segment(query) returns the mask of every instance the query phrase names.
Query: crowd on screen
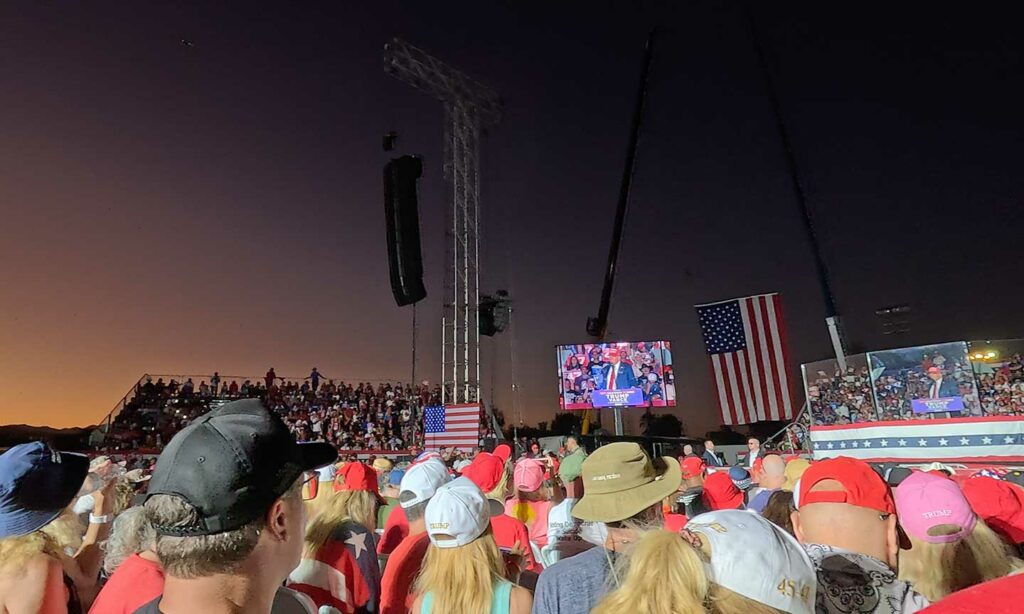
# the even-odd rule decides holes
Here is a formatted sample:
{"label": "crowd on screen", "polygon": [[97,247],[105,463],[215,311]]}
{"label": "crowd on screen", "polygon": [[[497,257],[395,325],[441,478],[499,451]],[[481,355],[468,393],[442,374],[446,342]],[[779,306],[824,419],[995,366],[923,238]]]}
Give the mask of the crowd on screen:
{"label": "crowd on screen", "polygon": [[975,373],[967,359],[948,359],[938,352],[923,355],[920,364],[915,367],[877,374],[872,384],[872,374],[867,366],[848,366],[845,373],[818,371],[813,374],[807,374],[808,398],[815,425],[824,425],[893,420],[921,419],[927,415],[912,412],[911,400],[928,398],[936,378],[950,378],[954,387],[947,393],[961,397],[964,407],[963,416],[1024,415],[1024,371],[1020,355],[1014,355],[1003,363],[993,368],[985,364],[980,365],[981,372]]}
{"label": "crowd on screen", "polygon": [[855,367],[849,364],[845,373],[838,370],[833,373],[818,370],[814,375],[808,374],[808,401],[816,425],[835,424],[844,424],[874,420],[876,415],[872,400],[870,373],[867,366]]}
{"label": "crowd on screen", "polygon": [[[569,346],[572,350],[565,359],[561,370],[562,380],[561,385],[564,405],[591,405],[594,390],[607,388],[605,381],[609,365],[609,352],[618,352],[622,363],[631,369],[637,387],[641,389],[645,402],[662,405],[675,399],[675,385],[673,369],[671,363],[671,350],[657,342],[650,343],[641,342],[633,344],[625,344],[612,348],[604,348],[595,345],[588,348],[583,345]],[[662,364],[663,356],[667,364]]]}
{"label": "crowd on screen", "polygon": [[55,451],[42,443],[22,444],[0,455],[0,611],[11,614],[63,612],[194,614],[198,612],[305,613],[405,613],[618,614],[622,612],[746,614],[1016,612],[1024,589],[1024,489],[1020,472],[963,473],[937,464],[921,470],[839,458],[814,462],[767,451],[751,437],[744,466],[726,466],[710,440],[672,456],[651,458],[636,442],[614,442],[587,453],[571,435],[558,452],[535,444],[518,456],[505,443],[470,456],[426,451],[402,466],[381,457],[370,463],[340,459],[337,447],[323,441],[303,442],[262,399],[242,399],[216,407],[174,435],[153,466],[127,467],[111,460]]}
{"label": "crowd on screen", "polygon": [[[113,417],[111,431],[105,440],[109,450],[138,448],[158,450],[179,430],[214,407],[232,400],[251,398],[260,399],[283,419],[298,441],[324,441],[341,450],[370,450],[397,451],[423,444],[423,435],[420,417],[425,406],[442,403],[440,386],[381,383],[347,383],[325,378],[315,367],[308,378],[300,381],[279,378],[272,367],[261,380],[223,378],[217,373],[195,384],[192,378],[168,379],[147,377],[139,383],[121,411]],[[482,425],[482,438],[490,434]]]}

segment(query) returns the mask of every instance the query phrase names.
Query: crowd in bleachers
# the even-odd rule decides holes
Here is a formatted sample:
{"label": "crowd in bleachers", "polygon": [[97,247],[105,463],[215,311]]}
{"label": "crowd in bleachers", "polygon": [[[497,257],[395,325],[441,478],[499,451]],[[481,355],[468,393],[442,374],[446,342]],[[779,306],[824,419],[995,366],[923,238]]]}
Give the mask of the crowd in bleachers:
{"label": "crowd in bleachers", "polygon": [[[302,380],[279,378],[272,368],[261,380],[222,378],[218,372],[196,384],[191,377],[173,378],[147,377],[140,381],[118,414],[112,418],[112,427],[105,444],[110,449],[138,448],[160,450],[171,436],[197,417],[227,401],[256,397],[281,416],[299,441],[324,441],[342,450],[373,450],[396,451],[422,444],[423,436],[421,422],[422,408],[442,402],[440,386],[364,382],[354,384],[325,378],[314,369],[310,376]],[[482,426],[482,435],[487,435],[487,429]]]}
{"label": "crowd in bleachers", "polygon": [[981,411],[986,415],[1024,415],[1024,365],[1020,354],[1014,354],[1006,361],[995,369],[987,369],[985,373],[978,373],[977,380]]}
{"label": "crowd in bleachers", "polygon": [[813,375],[808,374],[808,400],[815,425],[845,424],[875,420],[876,415],[873,405],[869,370],[866,365],[859,368],[848,365],[845,374],[838,370],[832,373],[819,371]]}

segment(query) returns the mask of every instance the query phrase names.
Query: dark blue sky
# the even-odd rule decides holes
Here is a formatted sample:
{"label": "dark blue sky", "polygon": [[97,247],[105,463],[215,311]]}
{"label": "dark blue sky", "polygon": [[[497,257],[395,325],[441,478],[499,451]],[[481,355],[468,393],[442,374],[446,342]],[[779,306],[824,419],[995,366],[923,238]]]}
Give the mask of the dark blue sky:
{"label": "dark blue sky", "polygon": [[[483,291],[507,287],[515,296],[518,369],[526,422],[548,419],[558,405],[553,345],[585,341],[585,321],[597,308],[644,36],[652,24],[662,26],[610,326],[612,339],[668,338],[674,342],[680,417],[695,434],[715,425],[715,401],[692,304],[775,290],[784,294],[794,364],[829,355],[821,301],[765,92],[739,3],[723,2],[455,2],[353,3],[162,2],[10,3],[0,8],[0,204],[5,222],[0,228],[0,410],[5,420],[64,425],[97,421],[142,372],[206,372],[306,374],[312,365],[337,378],[409,379],[410,313],[394,306],[388,285],[381,193],[382,132],[399,131],[401,151],[425,156],[421,209],[429,297],[422,307],[419,374],[438,380],[442,252],[441,105],[383,74],[381,46],[392,35],[404,38],[492,85],[505,100],[505,117],[483,146]],[[1021,225],[1022,47],[1014,15],[991,8],[797,3],[755,9],[853,349],[1019,334],[1017,269]],[[508,334],[483,343],[485,397],[511,412]],[[904,301],[914,308],[912,331],[899,341],[883,336],[875,308]]]}

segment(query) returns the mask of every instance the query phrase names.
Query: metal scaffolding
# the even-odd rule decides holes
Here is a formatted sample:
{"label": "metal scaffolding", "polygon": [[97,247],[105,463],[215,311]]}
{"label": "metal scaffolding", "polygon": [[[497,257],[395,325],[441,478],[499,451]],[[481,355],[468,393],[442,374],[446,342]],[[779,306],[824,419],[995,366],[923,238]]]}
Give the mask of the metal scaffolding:
{"label": "metal scaffolding", "polygon": [[442,327],[442,393],[444,403],[468,403],[480,401],[479,308],[479,226],[480,204],[479,169],[479,144],[482,131],[500,121],[501,101],[494,91],[420,49],[396,39],[385,45],[384,64],[386,73],[440,100],[445,110],[444,143],[444,175],[449,191],[452,205],[446,216],[446,266]]}

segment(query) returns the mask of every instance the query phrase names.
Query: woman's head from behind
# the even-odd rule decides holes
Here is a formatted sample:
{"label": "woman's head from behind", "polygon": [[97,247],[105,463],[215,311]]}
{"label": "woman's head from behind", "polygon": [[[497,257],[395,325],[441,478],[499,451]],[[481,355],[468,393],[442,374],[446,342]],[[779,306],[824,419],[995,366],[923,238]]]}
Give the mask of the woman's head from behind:
{"label": "woman's head from behind", "polygon": [[45,444],[38,442],[14,446],[0,456],[0,567],[13,570],[32,557],[41,553],[56,556],[69,551],[73,553],[81,542],[83,531],[77,519],[68,509],[86,478],[89,462],[85,456],[54,451]]}
{"label": "woman's head from behind", "polygon": [[437,489],[427,505],[424,517],[427,533],[431,543],[416,582],[416,591],[422,594],[431,593],[434,601],[434,611],[447,612],[489,612],[495,583],[501,580],[504,568],[501,556],[490,530],[490,502],[473,482],[466,478],[459,478]]}
{"label": "woman's head from behind", "polygon": [[1006,545],[982,520],[977,517],[957,485],[949,479],[929,473],[917,472],[905,479],[894,491],[897,508],[901,524],[910,539],[912,548],[900,552],[900,578],[911,583],[916,590],[933,602],[954,592],[988,580],[1004,576],[1020,565],[1020,561],[1009,557]]}
{"label": "woman's head from behind", "polygon": [[333,488],[320,490],[331,490],[323,499],[319,492],[315,501],[315,508],[306,530],[306,551],[315,551],[325,544],[341,523],[348,521],[355,522],[371,532],[376,531],[377,513],[378,507],[384,503],[379,494],[376,471],[364,464],[357,461],[347,464],[339,470],[334,482]]}
{"label": "woman's head from behind", "polygon": [[791,516],[794,510],[793,501],[793,491],[778,490],[771,494],[762,512],[763,517],[784,530],[791,535],[794,535]]}
{"label": "woman's head from behind", "polygon": [[802,548],[793,537],[756,514],[738,510],[723,510],[695,516],[680,534],[659,530],[643,534],[630,555],[620,558],[619,587],[604,600],[594,612],[610,614],[628,609],[659,614],[708,611],[717,614],[765,614],[783,612],[797,614],[810,614],[814,612],[817,582],[814,567]]}
{"label": "woman's head from behind", "polygon": [[103,566],[107,574],[112,574],[122,562],[132,555],[148,550],[155,550],[156,538],[156,532],[151,523],[146,519],[144,507],[134,507],[126,510],[116,517],[111,528],[111,532],[106,545]]}

